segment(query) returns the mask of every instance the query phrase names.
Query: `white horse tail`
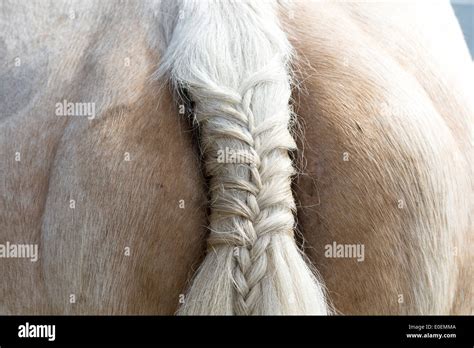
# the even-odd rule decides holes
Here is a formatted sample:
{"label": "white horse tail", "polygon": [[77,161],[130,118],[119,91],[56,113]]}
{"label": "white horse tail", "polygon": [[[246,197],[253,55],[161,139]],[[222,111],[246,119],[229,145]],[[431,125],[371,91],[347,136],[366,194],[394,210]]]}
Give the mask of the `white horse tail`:
{"label": "white horse tail", "polygon": [[295,172],[289,152],[297,149],[290,130],[292,115],[289,105],[291,84],[288,65],[291,57],[292,49],[279,23],[276,3],[265,1],[239,1],[184,0],[180,1],[163,1],[160,10],[164,44],[159,75],[168,77],[177,92],[185,90],[194,105],[194,115],[200,129],[200,143],[204,156],[206,174],[210,180],[210,205],[208,251],[190,286],[179,314],[269,315],[274,314],[327,314],[328,310],[322,286],[294,241],[295,203],[291,189],[291,178]]}

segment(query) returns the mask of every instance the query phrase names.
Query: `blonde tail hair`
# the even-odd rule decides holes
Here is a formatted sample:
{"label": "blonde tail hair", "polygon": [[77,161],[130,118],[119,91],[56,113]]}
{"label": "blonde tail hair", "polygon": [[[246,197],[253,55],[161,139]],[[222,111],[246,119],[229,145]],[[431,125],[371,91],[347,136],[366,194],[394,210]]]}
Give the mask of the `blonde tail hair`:
{"label": "blonde tail hair", "polygon": [[194,104],[194,115],[201,132],[200,141],[204,157],[206,173],[210,180],[210,222],[207,254],[192,282],[178,314],[197,315],[232,315],[327,314],[328,311],[322,286],[297,246],[294,238],[295,204],[291,189],[291,178],[295,172],[288,152],[297,149],[290,131],[291,113],[289,105],[291,90],[288,66],[292,49],[278,22],[275,3],[267,1],[239,1],[183,0],[162,2],[160,23],[163,36],[163,53],[158,76],[168,76],[176,91],[185,90]]}

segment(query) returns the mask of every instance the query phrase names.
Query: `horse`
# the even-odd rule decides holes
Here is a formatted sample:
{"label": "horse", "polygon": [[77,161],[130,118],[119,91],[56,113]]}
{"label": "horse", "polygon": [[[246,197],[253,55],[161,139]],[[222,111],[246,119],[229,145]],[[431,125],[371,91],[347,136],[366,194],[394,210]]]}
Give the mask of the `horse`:
{"label": "horse", "polygon": [[[141,2],[89,1],[3,1],[0,6],[1,41],[0,194],[0,313],[5,314],[222,314],[226,315],[317,314],[470,314],[474,313],[472,200],[472,120],[474,108],[473,64],[449,2],[258,1],[145,1]],[[12,252],[22,246],[36,246],[37,258]]]}

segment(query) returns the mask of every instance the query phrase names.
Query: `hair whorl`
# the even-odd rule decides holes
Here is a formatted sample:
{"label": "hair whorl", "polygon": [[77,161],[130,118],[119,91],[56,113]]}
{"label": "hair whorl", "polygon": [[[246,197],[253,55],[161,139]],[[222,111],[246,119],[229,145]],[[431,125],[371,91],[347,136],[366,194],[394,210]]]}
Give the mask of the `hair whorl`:
{"label": "hair whorl", "polygon": [[195,104],[195,116],[201,130],[201,145],[204,153],[206,174],[210,177],[211,212],[207,255],[194,278],[183,305],[179,310],[179,314],[326,314],[327,310],[322,287],[299,251],[293,236],[295,204],[291,189],[291,177],[294,171],[288,152],[296,148],[289,126],[291,116],[289,101],[291,92],[288,64],[291,54],[291,47],[279,25],[274,5],[266,1],[184,1],[174,3],[164,2],[161,9],[165,47],[159,74],[167,73],[175,87],[184,86]]}

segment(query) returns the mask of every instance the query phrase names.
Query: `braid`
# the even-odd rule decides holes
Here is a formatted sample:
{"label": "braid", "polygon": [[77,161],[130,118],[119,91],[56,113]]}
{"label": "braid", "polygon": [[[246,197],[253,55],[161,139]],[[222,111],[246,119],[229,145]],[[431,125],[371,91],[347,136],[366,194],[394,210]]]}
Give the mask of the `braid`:
{"label": "braid", "polygon": [[[235,288],[234,310],[236,314],[254,314],[259,300],[262,296],[262,279],[267,275],[268,261],[267,251],[274,233],[287,233],[292,237],[294,220],[293,216],[294,202],[291,193],[289,175],[293,170],[288,155],[283,149],[289,150],[295,147],[287,128],[288,121],[283,119],[281,124],[273,122],[269,128],[267,123],[255,118],[252,108],[254,91],[270,83],[253,78],[254,84],[247,87],[240,98],[235,98],[235,94],[220,97],[224,102],[216,102],[221,108],[216,111],[214,107],[209,111],[217,113],[203,121],[202,128],[206,129],[205,136],[207,145],[206,162],[207,173],[211,178],[211,234],[208,241],[210,247],[226,247],[233,246],[235,262],[232,275]],[[226,145],[225,150],[233,143],[239,147],[232,151],[239,160],[219,162],[216,158],[216,152],[224,150],[220,147]],[[197,115],[207,115],[206,105],[198,107]],[[226,130],[221,123],[222,119],[229,126]]]}

